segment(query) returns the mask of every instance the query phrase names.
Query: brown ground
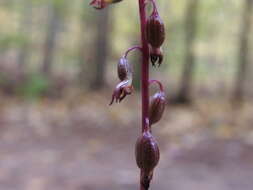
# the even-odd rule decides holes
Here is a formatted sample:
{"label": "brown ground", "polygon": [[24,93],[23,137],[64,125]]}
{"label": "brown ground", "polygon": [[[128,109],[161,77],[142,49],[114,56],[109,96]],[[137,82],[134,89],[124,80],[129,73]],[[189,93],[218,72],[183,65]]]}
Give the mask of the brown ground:
{"label": "brown ground", "polygon": [[[0,190],[7,190],[134,190],[138,189],[138,178],[139,172],[134,161],[134,145],[139,133],[139,114],[136,110],[140,106],[133,100],[137,97],[131,97],[120,105],[116,105],[110,108],[106,106],[108,99],[92,95],[88,98],[72,101],[66,100],[65,103],[59,101],[53,102],[45,100],[38,103],[27,103],[10,100],[3,103],[0,116]],[[253,126],[252,109],[249,104],[239,111],[231,109],[227,104],[214,102],[197,103],[192,108],[176,107],[169,107],[161,123],[154,127],[153,131],[160,145],[161,158],[159,165],[155,171],[154,179],[151,186],[151,190],[237,190],[253,190],[253,132],[250,128]]]}

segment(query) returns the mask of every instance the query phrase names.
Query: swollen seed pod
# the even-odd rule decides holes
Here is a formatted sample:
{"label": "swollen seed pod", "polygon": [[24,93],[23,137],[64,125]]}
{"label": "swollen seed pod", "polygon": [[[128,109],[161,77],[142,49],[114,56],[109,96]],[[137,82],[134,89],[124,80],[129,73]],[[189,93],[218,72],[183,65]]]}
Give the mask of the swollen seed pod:
{"label": "swollen seed pod", "polygon": [[122,59],[121,57],[118,63],[118,76],[121,81],[125,80],[127,78],[131,78],[132,76],[132,69],[128,62],[128,60],[126,58],[122,57]]}
{"label": "swollen seed pod", "polygon": [[149,109],[149,117],[150,125],[157,123],[162,117],[163,114],[165,109],[166,101],[164,92],[156,92],[151,98]]}
{"label": "swollen seed pod", "polygon": [[139,137],[136,143],[135,149],[136,163],[143,173],[148,174],[152,173],[154,168],[158,164],[160,155],[158,146],[157,142],[150,132],[148,131],[144,131],[141,137]]}
{"label": "swollen seed pod", "polygon": [[162,20],[157,12],[155,12],[148,18],[146,28],[147,39],[150,45],[155,48],[159,48],[163,43],[165,39],[165,29],[164,24]]}

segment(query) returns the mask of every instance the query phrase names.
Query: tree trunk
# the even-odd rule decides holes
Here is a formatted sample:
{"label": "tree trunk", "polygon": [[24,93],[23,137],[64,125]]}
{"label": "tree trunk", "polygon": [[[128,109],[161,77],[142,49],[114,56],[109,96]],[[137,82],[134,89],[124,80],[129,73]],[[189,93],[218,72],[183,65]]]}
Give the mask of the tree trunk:
{"label": "tree trunk", "polygon": [[56,5],[54,5],[50,4],[49,9],[49,21],[47,34],[45,42],[43,59],[42,66],[42,73],[46,76],[50,76],[52,68],[52,65],[54,53],[56,42],[56,38],[59,26],[60,18],[59,10],[57,9]]}
{"label": "tree trunk", "polygon": [[101,11],[98,17],[97,26],[97,39],[95,47],[96,47],[95,52],[96,50],[95,57],[95,62],[94,60],[95,66],[95,75],[94,80],[92,84],[92,89],[98,89],[102,88],[105,84],[105,71],[106,67],[108,50],[109,34],[110,30],[109,29],[109,22],[108,24],[109,16],[109,9],[105,9]]}
{"label": "tree trunk", "polygon": [[242,15],[242,24],[241,28],[242,28],[240,35],[240,40],[239,44],[240,44],[238,60],[238,68],[237,75],[235,83],[235,88],[233,96],[233,101],[236,102],[240,103],[243,101],[244,97],[245,86],[245,82],[247,74],[247,70],[249,65],[249,59],[250,57],[249,53],[250,31],[252,23],[252,16],[253,0],[245,0],[245,3]]}
{"label": "tree trunk", "polygon": [[[89,40],[86,40],[85,36],[83,34],[87,33],[87,26],[89,26],[89,31],[91,30],[95,31],[97,27],[95,26],[92,15],[87,11],[89,11],[87,6],[84,2],[83,4],[83,8],[82,13],[80,27],[81,25],[81,33],[79,41],[80,41],[79,52],[79,66],[78,81],[81,86],[82,89],[84,89],[88,86],[86,85],[92,85],[86,81],[90,81],[94,78],[92,78],[92,74],[94,74],[94,72],[90,70],[90,66],[87,64],[91,62],[92,52],[93,52],[93,48],[88,48],[91,47],[92,47]],[[93,66],[92,69],[94,68]]]}
{"label": "tree trunk", "polygon": [[188,0],[185,16],[185,30],[186,34],[185,39],[185,62],[182,75],[179,92],[178,93],[174,100],[176,104],[177,103],[181,103],[186,104],[191,102],[191,98],[190,95],[192,87],[195,64],[194,45],[195,37],[196,39],[197,21],[197,16],[199,0]]}

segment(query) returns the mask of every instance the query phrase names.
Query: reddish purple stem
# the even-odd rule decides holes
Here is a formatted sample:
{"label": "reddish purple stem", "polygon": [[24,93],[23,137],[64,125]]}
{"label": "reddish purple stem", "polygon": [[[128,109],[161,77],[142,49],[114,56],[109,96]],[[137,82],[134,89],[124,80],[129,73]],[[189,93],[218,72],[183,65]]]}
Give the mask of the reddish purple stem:
{"label": "reddish purple stem", "polygon": [[[140,16],[141,34],[141,41],[142,53],[141,78],[141,83],[142,103],[142,132],[143,132],[149,128],[149,126],[147,126],[149,122],[146,121],[148,121],[149,105],[149,88],[148,90],[149,82],[149,50],[148,43],[146,37],[146,29],[145,31],[146,25],[146,20],[147,22],[145,7],[145,0],[139,0],[139,12]],[[144,188],[140,183],[140,190],[144,190]]]}
{"label": "reddish purple stem", "polygon": [[142,97],[142,132],[148,127],[147,124],[146,119],[148,119],[149,99],[149,92],[148,88],[149,84],[149,50],[148,43],[146,37],[146,29],[145,31],[146,26],[146,22],[147,20],[146,15],[145,4],[145,0],[139,0],[139,10],[140,18],[141,30],[141,34],[142,54],[142,61],[141,72],[142,70],[141,77],[141,83],[142,89],[141,87]]}

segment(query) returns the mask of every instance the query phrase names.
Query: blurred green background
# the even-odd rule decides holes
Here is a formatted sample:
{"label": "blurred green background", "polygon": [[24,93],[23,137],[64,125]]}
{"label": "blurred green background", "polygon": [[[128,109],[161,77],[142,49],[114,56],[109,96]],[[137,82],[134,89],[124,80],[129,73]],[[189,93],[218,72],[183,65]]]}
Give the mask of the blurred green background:
{"label": "blurred green background", "polygon": [[[0,7],[0,138],[0,190],[26,189],[40,190],[49,189],[94,190],[138,189],[138,171],[134,158],[134,144],[139,135],[140,121],[140,52],[131,53],[129,57],[134,69],[134,94],[128,97],[119,105],[108,106],[113,89],[119,81],[117,77],[117,61],[129,47],[139,44],[140,38],[140,30],[137,0],[125,0],[99,11],[89,6],[89,0],[0,0]],[[253,167],[253,121],[252,54],[253,0],[157,0],[159,12],[166,26],[166,39],[163,46],[164,61],[160,68],[150,68],[151,78],[159,80],[164,84],[168,101],[167,109],[162,120],[153,130],[161,147],[161,160],[150,189],[192,190],[190,189],[245,190],[252,190]]]}
{"label": "blurred green background", "polygon": [[[136,1],[128,1],[101,11],[97,11],[88,6],[88,2],[80,1],[69,2],[64,0],[44,1],[35,0],[31,1],[27,0],[17,1],[13,0],[3,1],[1,3],[0,57],[1,61],[1,89],[4,94],[8,92],[14,95],[24,95],[30,97],[42,96],[44,92],[54,91],[57,87],[57,95],[62,95],[63,88],[75,86],[84,90],[95,89],[100,89],[106,86],[113,86],[116,79],[116,66],[117,60],[128,47],[139,43],[139,22]],[[251,9],[247,2],[235,0],[188,1],[160,1],[159,3],[159,9],[166,26],[166,41],[163,49],[165,56],[165,60],[160,70],[152,70],[152,77],[158,76],[168,88],[169,95],[176,95],[184,83],[182,76],[188,64],[191,68],[187,75],[190,77],[189,88],[186,93],[195,93],[201,97],[201,91],[211,96],[218,95],[252,97],[251,82],[251,63],[252,57],[250,53],[252,49],[251,27],[252,19]],[[135,84],[138,90],[139,64],[138,54],[133,54],[132,64],[134,65],[136,78]],[[241,95],[236,95],[237,78],[240,77]],[[243,74],[239,74],[238,70],[243,70]]]}

